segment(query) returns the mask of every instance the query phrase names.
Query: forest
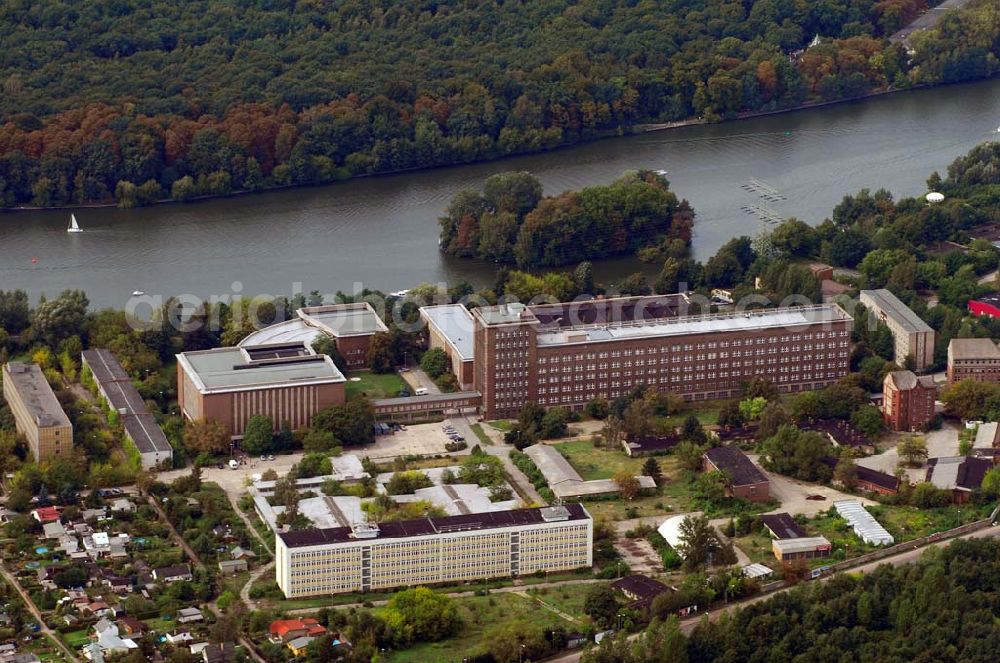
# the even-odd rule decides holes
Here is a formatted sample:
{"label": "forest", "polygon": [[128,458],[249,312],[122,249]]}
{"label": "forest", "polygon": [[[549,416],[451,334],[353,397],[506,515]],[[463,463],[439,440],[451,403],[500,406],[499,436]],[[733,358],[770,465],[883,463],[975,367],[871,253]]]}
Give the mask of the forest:
{"label": "forest", "polygon": [[984,663],[995,660],[1000,643],[1000,626],[995,617],[1000,608],[1000,543],[990,539],[960,540],[943,549],[930,549],[917,564],[895,566],[885,565],[866,575],[839,574],[825,583],[810,583],[714,621],[705,620],[685,639],[674,620],[654,625],[632,645],[616,638],[583,658],[588,663],[770,663],[776,661],[813,661],[819,663],[841,663],[847,661],[879,661],[884,663],[935,662]]}
{"label": "forest", "polygon": [[650,171],[638,171],[626,174],[608,186],[595,186],[542,198],[542,185],[527,172],[508,172],[491,176],[485,181],[483,193],[468,189],[456,193],[439,223],[441,227],[440,245],[446,253],[461,257],[473,257],[504,264],[514,263],[523,268],[553,267],[635,252],[652,244],[676,243],[682,254],[690,244],[694,213],[686,200],[678,202],[664,177]]}
{"label": "forest", "polygon": [[878,91],[985,78],[1000,70],[1000,8],[991,0],[976,0],[945,18],[937,29],[913,37],[914,54],[885,38],[928,7],[926,0],[671,0],[664,2],[612,0],[501,2],[495,0],[375,2],[236,0],[67,2],[15,0],[0,8],[0,207],[112,203],[125,207],[284,186],[328,182],[360,175],[479,160],[539,150],[624,131],[638,124],[701,118],[712,121]]}

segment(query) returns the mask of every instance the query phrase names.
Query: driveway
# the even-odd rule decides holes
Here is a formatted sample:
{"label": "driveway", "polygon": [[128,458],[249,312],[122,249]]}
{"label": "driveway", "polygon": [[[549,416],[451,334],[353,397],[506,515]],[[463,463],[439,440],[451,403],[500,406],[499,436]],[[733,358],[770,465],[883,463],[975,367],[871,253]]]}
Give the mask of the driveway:
{"label": "driveway", "polygon": [[[770,513],[786,512],[793,516],[801,514],[810,517],[827,510],[832,507],[834,501],[841,500],[855,500],[867,506],[877,504],[871,500],[842,492],[832,487],[801,481],[785,476],[767,471],[761,467],[761,471],[768,477],[770,484],[770,494],[772,498],[780,503],[780,507]],[[806,498],[812,495],[824,496],[824,500],[810,500]],[[760,467],[758,457],[750,453],[751,460]]]}
{"label": "driveway", "polygon": [[940,20],[948,11],[962,7],[967,4],[969,0],[946,0],[938,6],[930,9],[902,28],[889,38],[893,42],[906,41],[913,32],[935,27]]}
{"label": "driveway", "polygon": [[[958,455],[958,443],[959,428],[951,423],[947,423],[939,430],[931,431],[923,436],[927,444],[929,458],[938,458]],[[857,465],[893,475],[899,463],[899,456],[895,446],[904,434],[893,434],[887,438],[890,446],[884,453],[856,460]],[[910,482],[915,483],[924,481],[926,474],[926,468],[906,468],[906,476]]]}

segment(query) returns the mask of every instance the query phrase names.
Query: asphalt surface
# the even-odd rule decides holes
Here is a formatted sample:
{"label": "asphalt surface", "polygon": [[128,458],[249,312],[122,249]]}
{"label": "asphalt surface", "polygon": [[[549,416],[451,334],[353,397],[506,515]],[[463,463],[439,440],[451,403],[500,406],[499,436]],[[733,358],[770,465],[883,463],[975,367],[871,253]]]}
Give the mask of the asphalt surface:
{"label": "asphalt surface", "polygon": [[895,33],[890,37],[890,41],[895,42],[905,41],[913,32],[934,27],[939,21],[944,14],[953,9],[961,8],[971,0],[946,0],[938,6],[929,10]]}

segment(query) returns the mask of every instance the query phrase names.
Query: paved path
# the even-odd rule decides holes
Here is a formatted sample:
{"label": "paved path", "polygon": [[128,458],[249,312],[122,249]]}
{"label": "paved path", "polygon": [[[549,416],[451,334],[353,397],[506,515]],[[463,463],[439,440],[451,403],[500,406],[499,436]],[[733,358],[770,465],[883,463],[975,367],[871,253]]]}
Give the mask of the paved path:
{"label": "paved path", "polygon": [[[521,496],[539,505],[546,505],[547,501],[543,499],[530,481],[516,466],[510,458],[511,447],[503,441],[503,434],[487,424],[482,424],[481,429],[495,444],[481,447],[483,451],[502,460],[504,468],[514,487]],[[454,417],[449,420],[472,447],[478,439],[470,427],[471,423],[466,417]]]}
{"label": "paved path", "polygon": [[260,609],[260,602],[255,600],[250,597],[250,591],[253,584],[269,571],[273,571],[275,562],[272,561],[267,564],[259,567],[253,571],[240,591],[240,596],[241,600],[249,610],[255,610]]}
{"label": "paved path", "polygon": [[62,642],[57,635],[46,623],[40,611],[31,599],[29,595],[4,565],[0,564],[0,573],[4,578],[18,593],[27,608],[40,627],[40,632],[44,634],[69,660],[75,663],[79,663],[79,659],[73,651]]}
{"label": "paved path", "polygon": [[[984,538],[994,538],[1000,535],[1000,528],[992,526],[986,529],[962,536],[933,543],[928,546],[919,547],[851,569],[845,572],[856,573],[869,573],[884,564],[891,564],[896,566],[913,562],[923,554],[924,549],[931,546],[940,547],[947,545],[957,539]],[[716,610],[686,619],[680,622],[681,631],[688,635],[707,615],[710,620],[715,620],[721,615],[769,599],[779,593],[788,591],[793,587],[787,587],[768,594],[756,596],[744,601],[737,602]],[[574,651],[546,660],[550,663],[578,663],[583,656],[583,651]],[[634,640],[640,636],[641,632],[629,636],[628,640]],[[837,575],[822,577],[821,583]]]}
{"label": "paved path", "polygon": [[890,41],[895,42],[905,42],[913,33],[917,31],[935,27],[942,17],[951,10],[960,8],[967,4],[970,0],[946,0],[938,6],[930,9],[899,30],[890,37]]}
{"label": "paved path", "polygon": [[[592,584],[608,581],[594,578],[583,578],[579,579],[537,583],[529,585],[516,585],[488,589],[489,593],[513,593],[518,594],[526,592],[530,589],[555,588],[562,586]],[[331,604],[325,607],[340,609],[361,608],[369,605],[380,606],[387,604],[388,600],[382,599],[371,601],[341,604]],[[313,606],[313,607],[285,610],[283,614],[294,615],[308,615],[313,614],[323,606]],[[475,596],[478,589],[452,592],[439,592],[453,598],[462,598]],[[572,617],[567,618],[573,621]]]}

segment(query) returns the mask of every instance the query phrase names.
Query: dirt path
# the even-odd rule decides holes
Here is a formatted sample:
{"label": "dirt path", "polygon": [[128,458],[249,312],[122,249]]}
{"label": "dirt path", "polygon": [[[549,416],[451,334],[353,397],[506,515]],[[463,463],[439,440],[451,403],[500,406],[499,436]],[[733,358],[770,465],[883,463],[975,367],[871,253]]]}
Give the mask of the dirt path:
{"label": "dirt path", "polygon": [[206,568],[200,557],[179,534],[155,498],[150,496],[147,501],[154,509],[158,515],[168,527],[172,537],[176,543],[180,546],[191,561],[198,567]]}
{"label": "dirt path", "polygon": [[0,564],[0,573],[9,584],[15,588],[27,608],[37,622],[40,628],[40,632],[44,634],[69,660],[75,663],[79,663],[79,659],[74,652],[61,641],[53,630],[48,627],[40,611],[33,602],[28,594],[9,571],[6,567]]}

